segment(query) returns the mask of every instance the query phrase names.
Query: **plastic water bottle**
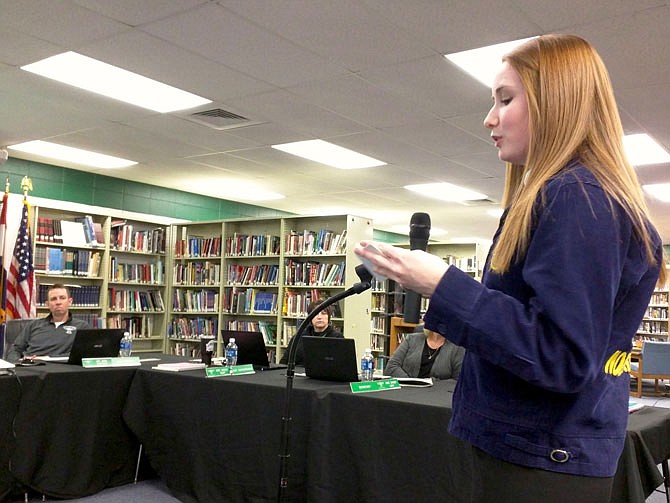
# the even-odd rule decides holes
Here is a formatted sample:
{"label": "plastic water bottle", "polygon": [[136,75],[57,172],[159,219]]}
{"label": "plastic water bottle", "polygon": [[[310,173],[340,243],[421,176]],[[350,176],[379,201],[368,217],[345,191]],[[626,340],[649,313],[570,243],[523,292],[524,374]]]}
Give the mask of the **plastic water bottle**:
{"label": "plastic water bottle", "polygon": [[235,338],[231,337],[228,344],[227,344],[225,349],[226,363],[227,367],[232,367],[237,364],[238,346],[236,345]]}
{"label": "plastic water bottle", "polygon": [[132,339],[129,332],[125,331],[123,336],[120,342],[120,346],[119,357],[127,357],[131,356],[132,352]]}
{"label": "plastic water bottle", "polygon": [[372,381],[374,373],[375,362],[370,348],[366,348],[365,353],[361,360],[361,381]]}

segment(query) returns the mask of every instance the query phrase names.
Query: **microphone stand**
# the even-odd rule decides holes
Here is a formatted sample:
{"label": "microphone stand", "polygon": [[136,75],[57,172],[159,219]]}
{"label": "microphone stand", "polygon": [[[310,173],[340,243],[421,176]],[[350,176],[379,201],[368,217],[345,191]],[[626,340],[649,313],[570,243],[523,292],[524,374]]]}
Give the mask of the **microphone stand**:
{"label": "microphone stand", "polygon": [[288,463],[290,456],[289,450],[291,422],[291,401],[295,368],[295,360],[298,344],[306,329],[314,318],[322,311],[336,302],[352,295],[361,293],[371,287],[372,274],[361,264],[356,267],[356,273],[361,281],[350,288],[325,300],[312,310],[301,324],[293,340],[287,359],[286,382],[280,446],[280,468],[277,501],[282,503],[285,499],[289,487],[287,473]]}

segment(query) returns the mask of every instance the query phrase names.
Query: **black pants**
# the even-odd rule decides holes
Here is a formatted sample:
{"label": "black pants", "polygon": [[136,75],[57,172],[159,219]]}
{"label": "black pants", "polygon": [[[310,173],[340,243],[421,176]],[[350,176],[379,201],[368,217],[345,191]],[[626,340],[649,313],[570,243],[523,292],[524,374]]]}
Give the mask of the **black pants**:
{"label": "black pants", "polygon": [[566,474],[521,466],[497,459],[472,446],[473,471],[472,492],[472,503],[606,503],[610,501],[613,478],[590,477]]}

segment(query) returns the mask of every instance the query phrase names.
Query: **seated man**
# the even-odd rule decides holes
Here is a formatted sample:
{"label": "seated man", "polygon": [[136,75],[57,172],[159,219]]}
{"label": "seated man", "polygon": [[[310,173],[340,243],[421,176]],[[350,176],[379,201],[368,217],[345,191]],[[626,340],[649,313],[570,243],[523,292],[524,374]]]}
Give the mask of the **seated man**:
{"label": "seated man", "polygon": [[[340,338],[344,337],[342,333],[330,324],[331,312],[330,308],[326,308],[315,316],[311,322],[311,326],[307,327],[302,336],[314,336]],[[304,366],[304,357],[303,342],[301,337],[296,350],[295,365]],[[295,335],[290,341],[280,360],[280,364],[287,364],[289,352],[295,342]],[[308,305],[307,310],[308,314],[312,312],[322,301],[313,301]]]}
{"label": "seated man", "polygon": [[69,311],[72,300],[68,287],[61,284],[56,284],[49,287],[48,291],[47,306],[50,312],[48,316],[34,320],[26,325],[16,339],[7,356],[8,361],[15,362],[24,357],[41,356],[67,356],[72,346],[77,329],[92,328],[84,320],[73,319]]}
{"label": "seated man", "polygon": [[385,375],[393,377],[433,377],[439,379],[457,379],[460,373],[461,366],[464,355],[465,349],[450,342],[439,334],[423,328],[421,332],[408,333],[391,357],[384,371]]}

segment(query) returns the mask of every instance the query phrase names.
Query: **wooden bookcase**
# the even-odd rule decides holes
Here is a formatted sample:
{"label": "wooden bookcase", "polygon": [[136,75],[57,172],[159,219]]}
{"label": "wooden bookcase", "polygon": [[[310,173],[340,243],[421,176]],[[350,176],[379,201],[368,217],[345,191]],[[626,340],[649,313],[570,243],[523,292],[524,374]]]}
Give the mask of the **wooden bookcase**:
{"label": "wooden bookcase", "polygon": [[168,301],[168,315],[166,353],[198,357],[200,350],[200,338],[204,336],[219,338],[221,323],[222,290],[224,271],[222,260],[224,242],[222,221],[206,221],[173,226],[172,233],[174,240],[171,249]]}
{"label": "wooden bookcase", "polygon": [[134,336],[133,352],[163,351],[165,338],[166,248],[170,239],[168,226],[159,222],[129,219],[126,212],[104,215],[86,211],[88,207],[71,203],[62,206],[81,208],[77,209],[52,208],[45,206],[35,206],[33,210],[34,262],[38,291],[37,307],[39,316],[46,316],[48,312],[45,301],[46,290],[50,284],[63,283],[69,287],[73,298],[72,313],[74,317],[84,319],[94,327],[125,328]]}
{"label": "wooden bookcase", "polygon": [[222,328],[229,330],[253,331],[262,333],[272,361],[276,359],[277,345],[277,329],[280,325],[281,220],[277,218],[247,220],[229,220],[224,223],[224,233],[225,237],[223,279],[224,287],[222,313]]}

